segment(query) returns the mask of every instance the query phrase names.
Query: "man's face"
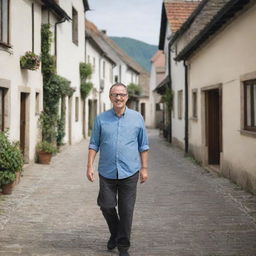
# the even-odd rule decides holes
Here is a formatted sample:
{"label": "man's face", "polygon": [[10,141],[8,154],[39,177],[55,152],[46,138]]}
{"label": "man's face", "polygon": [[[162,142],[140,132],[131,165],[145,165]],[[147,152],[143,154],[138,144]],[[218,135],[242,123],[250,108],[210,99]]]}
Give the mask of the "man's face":
{"label": "man's face", "polygon": [[127,100],[128,100],[128,96],[126,88],[122,86],[116,85],[118,86],[115,86],[111,89],[110,94],[109,96],[115,110],[116,109],[121,109],[125,108]]}

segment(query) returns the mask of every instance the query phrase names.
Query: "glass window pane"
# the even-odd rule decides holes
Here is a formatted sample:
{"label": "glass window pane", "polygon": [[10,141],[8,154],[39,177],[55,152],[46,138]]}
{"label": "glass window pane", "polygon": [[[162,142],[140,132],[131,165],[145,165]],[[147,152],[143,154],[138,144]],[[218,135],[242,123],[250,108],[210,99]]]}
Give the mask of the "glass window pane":
{"label": "glass window pane", "polygon": [[2,12],[3,10],[2,15],[3,15],[2,18],[2,41],[8,43],[8,0],[3,0],[2,3]]}
{"label": "glass window pane", "polygon": [[256,84],[254,84],[253,89],[253,95],[254,109],[254,125],[256,128]]}
{"label": "glass window pane", "polygon": [[251,126],[251,98],[250,91],[250,87],[248,84],[246,87],[246,98],[247,104],[246,108],[247,120],[246,119],[247,126]]}

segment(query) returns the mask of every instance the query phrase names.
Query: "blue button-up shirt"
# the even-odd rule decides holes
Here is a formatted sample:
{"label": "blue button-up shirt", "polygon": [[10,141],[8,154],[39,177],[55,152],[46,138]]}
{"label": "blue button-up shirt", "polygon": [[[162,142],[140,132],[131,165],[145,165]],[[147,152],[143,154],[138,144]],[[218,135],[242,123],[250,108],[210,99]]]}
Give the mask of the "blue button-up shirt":
{"label": "blue button-up shirt", "polygon": [[98,169],[99,172],[103,177],[111,179],[121,179],[126,178],[136,173],[141,168],[140,153],[149,149],[148,140],[143,118],[139,112],[126,108],[124,114],[120,117],[117,116],[113,109],[107,111],[102,113],[96,117],[90,141],[89,148],[95,150],[96,152],[100,151],[100,155]]}

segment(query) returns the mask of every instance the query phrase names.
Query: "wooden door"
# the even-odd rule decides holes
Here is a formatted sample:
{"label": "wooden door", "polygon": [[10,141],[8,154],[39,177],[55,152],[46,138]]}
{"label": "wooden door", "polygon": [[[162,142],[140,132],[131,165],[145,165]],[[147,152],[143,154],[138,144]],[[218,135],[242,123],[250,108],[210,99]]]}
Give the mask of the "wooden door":
{"label": "wooden door", "polygon": [[206,126],[206,130],[208,149],[208,162],[209,164],[220,165],[221,139],[221,101],[219,91],[219,89],[214,89],[216,90],[211,90],[206,93],[206,120],[207,124]]}
{"label": "wooden door", "polygon": [[26,99],[27,95],[25,93],[21,93],[20,100],[20,147],[23,154],[24,156],[25,150],[26,132]]}

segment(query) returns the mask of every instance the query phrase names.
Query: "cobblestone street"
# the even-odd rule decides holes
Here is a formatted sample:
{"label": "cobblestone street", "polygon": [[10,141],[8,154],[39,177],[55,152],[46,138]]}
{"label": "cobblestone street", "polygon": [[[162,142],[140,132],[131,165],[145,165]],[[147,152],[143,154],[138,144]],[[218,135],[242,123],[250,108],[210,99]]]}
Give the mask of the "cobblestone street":
{"label": "cobblestone street", "polygon": [[[197,165],[189,158],[184,158],[182,151],[171,146],[161,138],[156,130],[149,130],[150,140],[150,178],[146,184],[138,184],[138,194],[134,217],[132,239],[132,246],[130,250],[132,256],[256,256],[256,198],[240,189],[226,179],[206,171]],[[106,243],[108,239],[108,232],[106,224],[96,203],[98,188],[98,177],[93,184],[86,180],[85,171],[88,141],[83,141],[79,144],[64,148],[62,152],[55,156],[50,166],[35,164],[26,167],[19,185],[15,187],[13,194],[8,196],[0,195],[0,256],[12,256],[16,255],[29,256],[43,255],[48,256],[113,256],[118,255],[117,250],[110,252],[106,251]]]}

